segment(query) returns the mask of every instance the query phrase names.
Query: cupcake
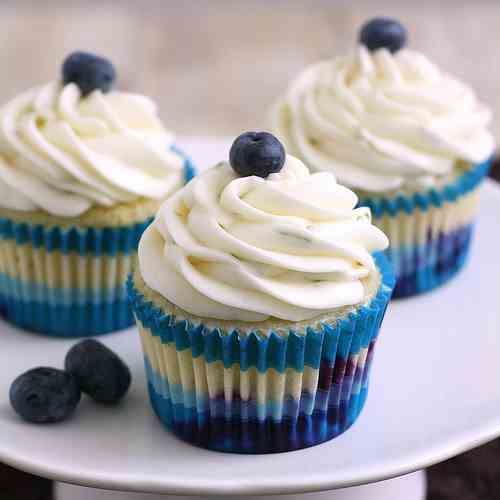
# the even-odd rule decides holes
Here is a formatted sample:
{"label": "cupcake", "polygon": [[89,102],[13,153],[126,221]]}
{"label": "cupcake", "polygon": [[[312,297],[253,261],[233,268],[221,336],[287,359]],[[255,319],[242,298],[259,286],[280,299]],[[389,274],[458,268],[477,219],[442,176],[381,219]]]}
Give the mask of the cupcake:
{"label": "cupcake", "polygon": [[23,328],[51,336],[72,337],[103,334],[134,324],[126,296],[126,279],[136,254],[139,238],[152,219],[162,201],[183,185],[193,174],[193,168],[187,157],[173,146],[172,137],[161,124],[154,103],[145,96],[110,90],[116,73],[110,62],[100,57],[84,53],[73,53],[64,62],[61,80],[32,89],[7,102],[0,111],[0,311],[6,319]]}
{"label": "cupcake", "polygon": [[463,265],[467,256],[478,205],[479,186],[488,171],[495,142],[487,127],[490,121],[490,111],[477,100],[472,90],[452,76],[442,71],[422,54],[405,48],[406,29],[395,20],[382,18],[370,21],[361,30],[358,47],[353,54],[318,63],[306,69],[291,85],[272,113],[272,128],[290,153],[301,159],[314,171],[333,172],[339,181],[356,192],[362,205],[371,208],[374,223],[388,235],[390,242],[388,253],[394,267],[397,282],[393,296],[409,296],[430,290],[450,279]]}
{"label": "cupcake", "polygon": [[169,430],[193,444],[220,451],[242,453],[267,453],[301,449],[329,440],[346,430],[357,418],[365,402],[374,347],[394,283],[391,269],[382,251],[389,245],[386,236],[370,222],[369,208],[355,208],[358,200],[354,192],[337,184],[333,173],[311,173],[299,159],[286,154],[282,145],[272,134],[249,132],[236,139],[230,151],[230,163],[223,162],[199,175],[162,205],[152,225],[145,232],[139,244],[138,266],[127,285],[142,342],[150,397],[154,411]]}

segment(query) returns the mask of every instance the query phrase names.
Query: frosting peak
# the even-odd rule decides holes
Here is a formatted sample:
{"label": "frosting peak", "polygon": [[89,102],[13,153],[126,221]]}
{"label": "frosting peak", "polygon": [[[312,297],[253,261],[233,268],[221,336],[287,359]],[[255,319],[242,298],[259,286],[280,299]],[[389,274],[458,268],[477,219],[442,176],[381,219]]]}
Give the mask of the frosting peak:
{"label": "frosting peak", "polygon": [[361,45],[354,54],[319,63],[305,70],[291,85],[285,97],[281,100],[273,114],[273,129],[284,143],[288,151],[300,157],[314,170],[333,171],[342,183],[353,188],[374,192],[385,192],[406,187],[414,188],[433,185],[442,177],[450,174],[458,161],[477,163],[486,159],[493,152],[494,140],[486,128],[492,117],[488,109],[478,101],[471,89],[439,69],[420,53],[404,49],[392,54],[386,48],[371,52]]}
{"label": "frosting peak", "polygon": [[31,90],[13,99],[0,109],[0,206],[23,211],[41,209],[53,215],[72,217],[80,215],[94,205],[110,206],[142,197],[157,199],[163,198],[183,183],[182,158],[167,149],[173,138],[163,127],[157,116],[157,110],[152,101],[143,96],[113,91],[105,94],[98,89],[83,98],[75,83],[64,85],[54,82]]}
{"label": "frosting peak", "polygon": [[327,172],[311,174],[302,162],[288,155],[282,170],[263,179],[259,177],[238,177],[227,163],[222,163],[202,173],[163,204],[154,222],[145,233],[139,246],[139,263],[142,276],[147,285],[187,312],[207,318],[247,321],[262,321],[271,317],[294,321],[309,319],[336,308],[361,303],[365,296],[364,281],[376,270],[371,252],[386,249],[388,242],[384,234],[372,224],[369,209],[356,207],[358,197],[350,190],[337,184],[334,176]]}

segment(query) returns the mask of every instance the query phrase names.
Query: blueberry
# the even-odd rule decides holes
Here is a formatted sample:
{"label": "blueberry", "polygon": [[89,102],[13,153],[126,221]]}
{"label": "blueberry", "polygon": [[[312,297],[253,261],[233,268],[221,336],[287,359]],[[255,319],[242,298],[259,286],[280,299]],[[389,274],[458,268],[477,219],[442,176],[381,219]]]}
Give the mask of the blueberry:
{"label": "blueberry", "polygon": [[129,369],[126,365],[116,354],[101,343],[92,339],[86,339],[73,346],[66,355],[65,364],[66,371],[74,376],[80,389],[97,402],[109,404],[117,403],[127,392],[131,383],[131,374]]}
{"label": "blueberry", "polygon": [[273,135],[267,132],[246,132],[237,137],[233,143],[229,153],[231,167],[241,176],[250,176],[254,175],[264,178],[273,173],[279,172],[284,165],[286,153],[282,143]]}
{"label": "blueberry", "polygon": [[15,411],[25,420],[36,423],[51,423],[63,421],[72,414],[80,400],[81,394],[75,379],[70,374],[54,368],[40,367],[29,370],[15,379],[10,388],[10,402]]}
{"label": "blueberry", "polygon": [[405,28],[401,23],[394,19],[381,17],[373,19],[364,24],[360,32],[359,39],[360,43],[366,46],[371,52],[381,48],[386,48],[392,53],[396,52],[406,45],[407,39],[407,32]]}
{"label": "blueberry", "polygon": [[87,95],[98,88],[103,92],[109,91],[116,77],[116,73],[114,67],[110,61],[102,57],[92,54],[84,52],[74,52],[65,59],[62,69],[63,80],[64,84],[73,83],[77,84],[83,96]]}

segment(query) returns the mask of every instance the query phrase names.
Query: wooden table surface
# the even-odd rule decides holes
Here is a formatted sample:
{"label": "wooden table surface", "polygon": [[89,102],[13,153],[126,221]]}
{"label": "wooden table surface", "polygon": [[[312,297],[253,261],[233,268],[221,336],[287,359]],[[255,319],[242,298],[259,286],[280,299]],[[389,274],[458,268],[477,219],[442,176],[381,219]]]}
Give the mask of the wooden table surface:
{"label": "wooden table surface", "polygon": [[[492,129],[500,141],[500,0],[422,0],[416,1],[392,0],[332,0],[301,2],[297,0],[250,1],[238,0],[192,0],[188,2],[153,0],[79,0],[1,0],[0,5],[0,66],[3,70],[0,82],[0,102],[12,97],[22,90],[58,77],[62,60],[71,50],[82,49],[105,54],[114,61],[119,71],[119,87],[153,96],[159,105],[166,125],[179,134],[200,135],[236,134],[243,130],[264,127],[268,109],[292,77],[307,64],[347,51],[354,45],[360,23],[375,15],[390,15],[401,19],[409,28],[412,47],[425,53],[444,68],[473,85],[481,99],[491,106],[495,116]],[[498,500],[500,496],[500,440],[429,469],[429,500]],[[0,500],[52,500],[51,482],[0,466]],[[500,165],[494,173],[500,181]]]}

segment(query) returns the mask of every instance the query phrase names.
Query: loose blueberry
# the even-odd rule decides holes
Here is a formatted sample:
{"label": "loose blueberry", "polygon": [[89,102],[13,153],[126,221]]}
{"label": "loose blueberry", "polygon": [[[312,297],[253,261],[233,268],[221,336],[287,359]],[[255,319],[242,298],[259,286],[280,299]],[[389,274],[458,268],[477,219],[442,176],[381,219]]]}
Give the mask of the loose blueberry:
{"label": "loose blueberry", "polygon": [[80,401],[81,393],[74,378],[69,374],[55,368],[39,367],[28,371],[16,378],[10,389],[10,402],[15,411],[25,420],[34,423],[53,423],[63,421],[71,415]]}
{"label": "loose blueberry", "polygon": [[62,72],[63,80],[64,84],[75,83],[80,89],[83,96],[87,95],[98,88],[103,92],[109,91],[116,77],[115,69],[110,61],[102,57],[92,54],[84,52],[74,52],[67,57],[63,63]]}
{"label": "loose blueberry", "polygon": [[230,163],[234,171],[241,176],[250,176],[254,175],[259,177],[266,178],[269,174],[279,172],[282,168],[284,164],[286,155],[285,150],[281,142],[273,135],[267,132],[246,132],[237,137],[233,143],[229,153]]}
{"label": "loose blueberry", "polygon": [[388,18],[374,18],[363,25],[359,37],[360,43],[366,46],[371,52],[381,48],[386,48],[392,53],[396,52],[406,45],[407,39],[407,32],[405,28],[401,23],[394,19]]}
{"label": "loose blueberry", "polygon": [[67,354],[65,361],[65,370],[74,376],[80,389],[97,402],[109,404],[114,404],[121,400],[128,390],[131,383],[131,374],[129,368],[116,354],[101,343],[92,339],[87,339],[73,346]]}

